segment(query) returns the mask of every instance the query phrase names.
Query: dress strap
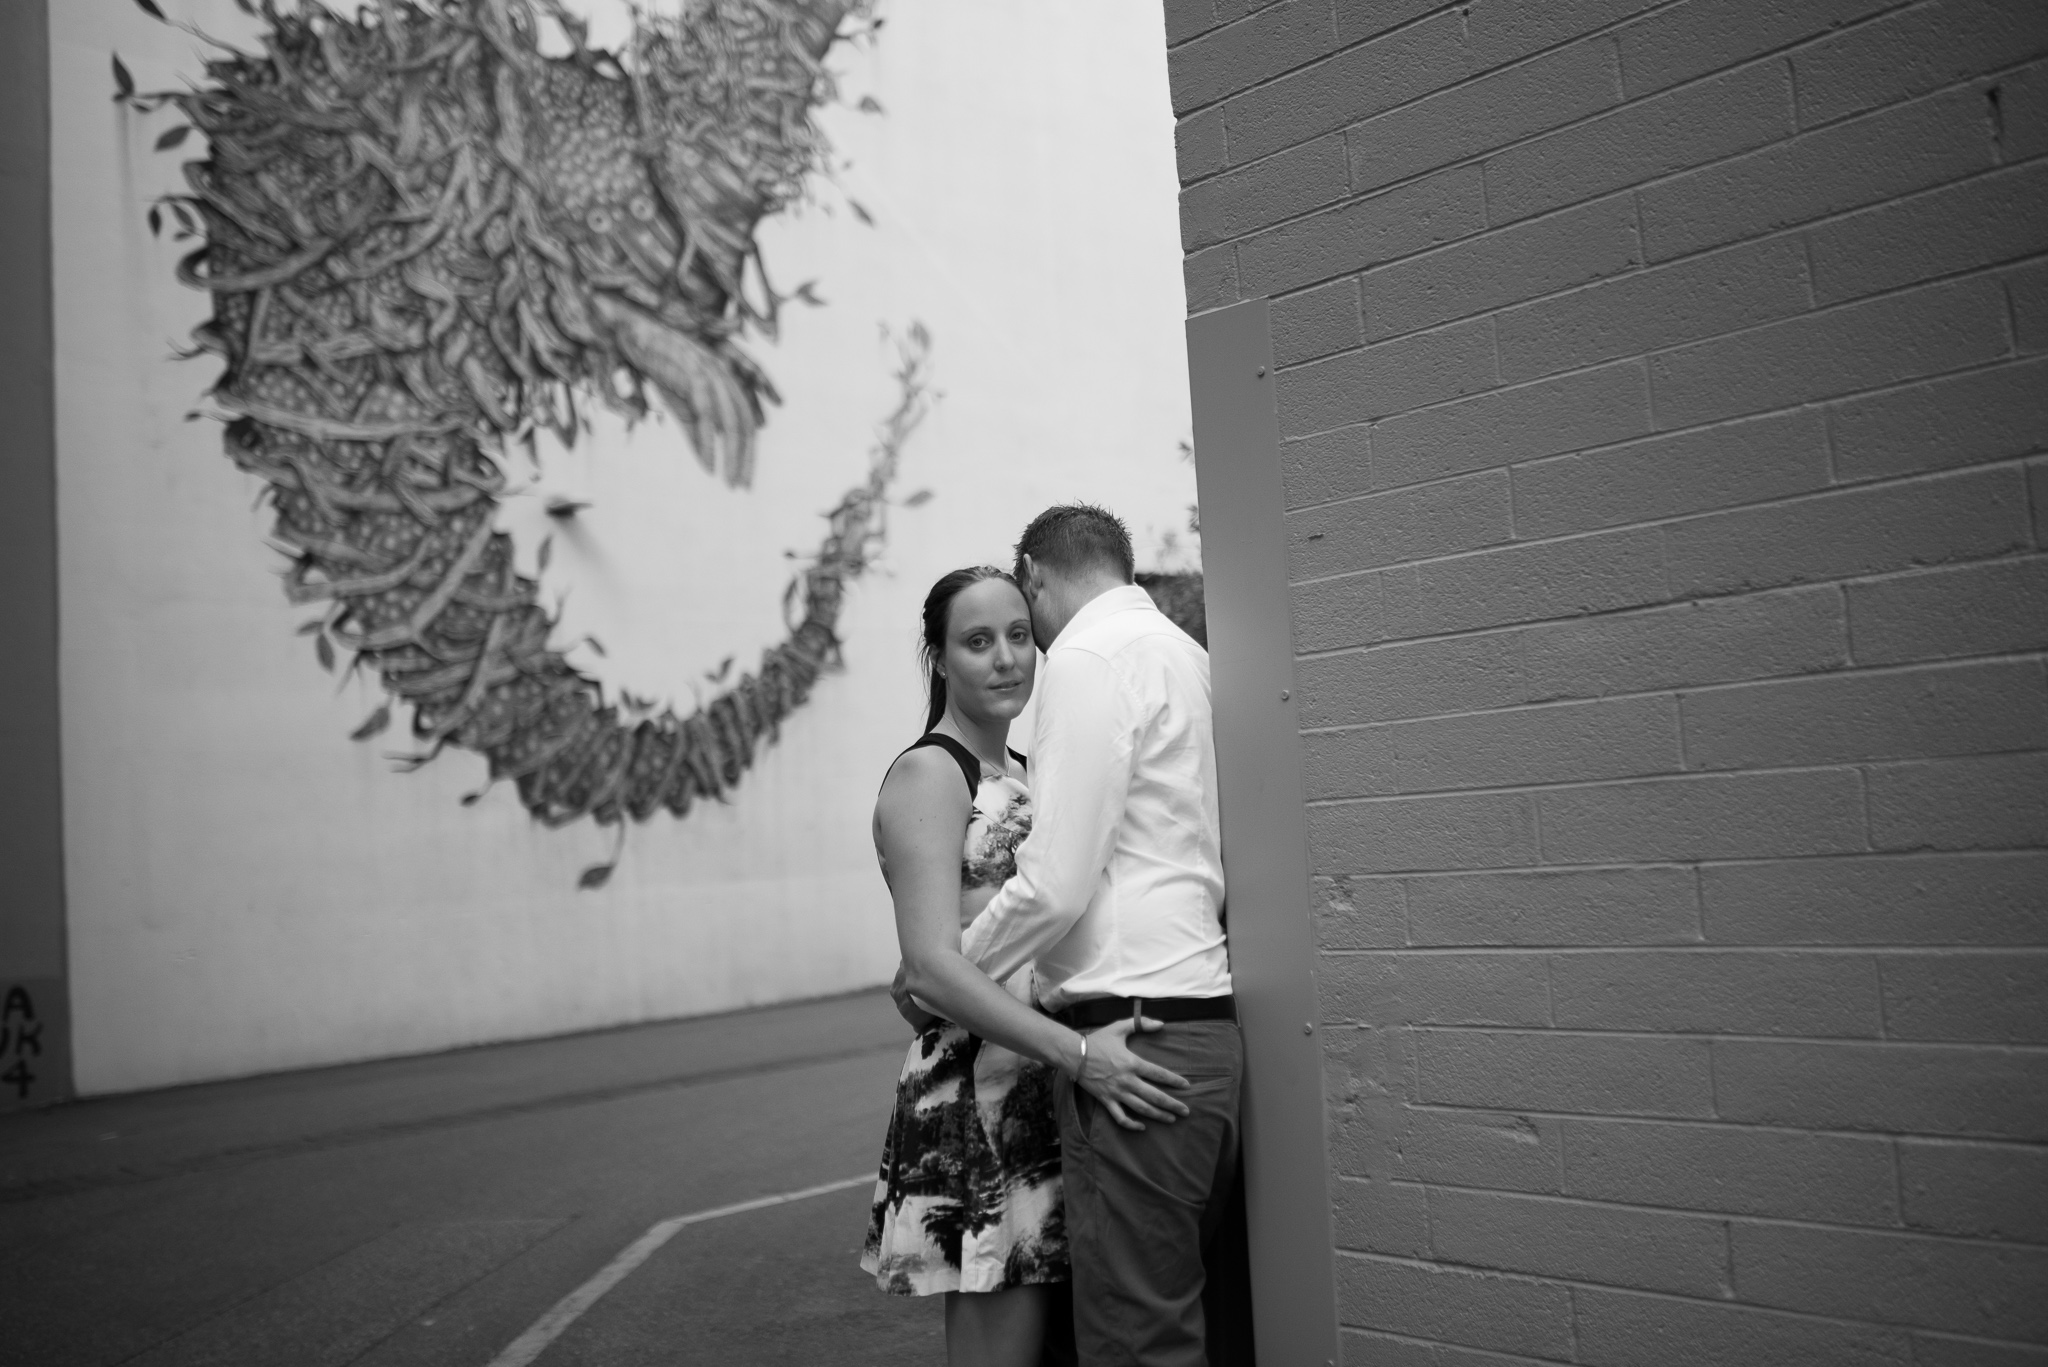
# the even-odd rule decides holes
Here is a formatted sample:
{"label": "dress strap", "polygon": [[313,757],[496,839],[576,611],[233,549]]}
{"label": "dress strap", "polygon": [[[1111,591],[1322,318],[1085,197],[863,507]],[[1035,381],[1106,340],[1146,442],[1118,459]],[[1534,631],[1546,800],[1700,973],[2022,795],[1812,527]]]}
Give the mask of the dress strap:
{"label": "dress strap", "polygon": [[931,746],[937,746],[946,750],[959,766],[967,785],[971,803],[977,794],[981,780],[981,763],[964,744],[948,736],[934,731],[923,735],[902,753],[908,754],[911,750]]}

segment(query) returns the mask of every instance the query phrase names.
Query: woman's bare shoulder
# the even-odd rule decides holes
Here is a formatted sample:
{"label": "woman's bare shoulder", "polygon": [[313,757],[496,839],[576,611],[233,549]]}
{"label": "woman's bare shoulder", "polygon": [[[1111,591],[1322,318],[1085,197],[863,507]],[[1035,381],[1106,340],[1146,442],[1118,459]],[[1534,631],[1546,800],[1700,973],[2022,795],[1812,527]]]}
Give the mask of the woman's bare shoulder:
{"label": "woman's bare shoulder", "polygon": [[928,746],[908,750],[894,761],[884,780],[876,806],[876,823],[925,815],[964,813],[971,807],[971,795],[966,792],[958,763],[940,747]]}

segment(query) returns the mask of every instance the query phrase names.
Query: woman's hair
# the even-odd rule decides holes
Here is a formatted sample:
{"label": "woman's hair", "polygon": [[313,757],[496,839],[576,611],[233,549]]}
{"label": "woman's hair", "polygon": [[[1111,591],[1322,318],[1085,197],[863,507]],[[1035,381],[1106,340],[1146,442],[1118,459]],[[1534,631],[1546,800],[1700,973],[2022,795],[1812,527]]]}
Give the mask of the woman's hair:
{"label": "woman's hair", "polygon": [[951,603],[960,592],[973,584],[994,578],[1015,585],[1011,574],[992,566],[983,565],[963,568],[948,573],[936,581],[928,593],[922,609],[922,631],[918,655],[926,673],[928,708],[925,730],[931,731],[944,715],[947,703],[947,684],[941,667],[944,658]]}

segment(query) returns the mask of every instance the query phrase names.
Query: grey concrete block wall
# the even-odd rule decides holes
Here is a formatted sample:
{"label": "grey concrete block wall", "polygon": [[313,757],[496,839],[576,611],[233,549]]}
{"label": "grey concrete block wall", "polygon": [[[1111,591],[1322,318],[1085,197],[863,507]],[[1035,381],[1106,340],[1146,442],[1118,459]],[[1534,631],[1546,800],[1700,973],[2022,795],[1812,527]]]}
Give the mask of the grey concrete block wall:
{"label": "grey concrete block wall", "polygon": [[2048,6],[2032,0],[1166,0],[1190,312],[1271,297],[1326,1055],[1340,1310],[1349,1361],[1392,1364],[2048,1363],[2048,458]]}

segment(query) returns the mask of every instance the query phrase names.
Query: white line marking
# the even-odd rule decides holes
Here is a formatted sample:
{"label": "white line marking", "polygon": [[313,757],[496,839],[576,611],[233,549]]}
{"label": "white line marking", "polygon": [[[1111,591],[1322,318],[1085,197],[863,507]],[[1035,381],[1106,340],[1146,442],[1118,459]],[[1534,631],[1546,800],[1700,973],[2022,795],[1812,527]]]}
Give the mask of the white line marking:
{"label": "white line marking", "polygon": [[529,1367],[555,1338],[561,1335],[572,1323],[688,1225],[828,1194],[877,1181],[873,1173],[670,1218],[655,1224],[591,1278],[564,1297],[490,1362],[487,1367]]}

